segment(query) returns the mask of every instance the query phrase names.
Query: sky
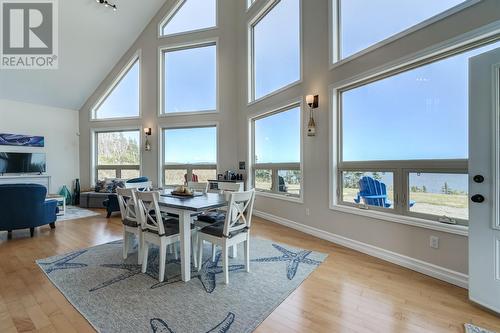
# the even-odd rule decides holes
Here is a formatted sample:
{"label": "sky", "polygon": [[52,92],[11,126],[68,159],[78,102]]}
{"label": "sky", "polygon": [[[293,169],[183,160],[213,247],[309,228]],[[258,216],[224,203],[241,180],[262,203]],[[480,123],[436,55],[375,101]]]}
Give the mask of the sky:
{"label": "sky", "polygon": [[186,0],[177,12],[163,28],[163,35],[167,35],[189,31],[208,28],[212,27],[216,25],[216,0]]}
{"label": "sky", "polygon": [[164,139],[164,149],[165,162],[168,164],[217,164],[217,131],[216,127],[199,127],[197,128],[189,128],[171,129],[165,130]]}
{"label": "sky", "polygon": [[464,0],[377,0],[341,0],[341,49],[342,59],[370,46],[436,15],[465,1]]}
{"label": "sky", "polygon": [[[456,56],[345,92],[343,96],[343,148],[345,161],[468,158],[468,84],[467,63],[469,57],[500,46],[498,43]],[[255,60],[255,92],[257,99],[300,78],[300,49],[299,0],[282,0],[254,26]],[[342,53],[347,56],[460,3],[465,0],[379,0],[375,1],[359,0],[344,0],[341,5],[342,31]],[[216,109],[216,46],[195,48],[168,52],[165,56],[165,112],[184,112]],[[259,121],[256,131],[259,161],[299,162],[300,157],[300,125],[300,115],[290,112]],[[97,111],[101,118],[138,115],[139,92],[139,66],[137,62]],[[164,33],[175,33],[194,29],[212,27],[215,23],[215,0],[187,0],[165,28]],[[209,151],[212,156],[215,148],[209,147],[217,141],[202,139],[198,143],[185,139],[189,135],[198,140],[194,133],[184,132],[177,141],[185,145],[171,145],[173,160],[200,160],[213,158],[194,156],[192,150]]]}
{"label": "sky", "polygon": [[139,116],[139,61],[136,61],[115,88],[111,92],[96,111],[96,118],[99,119],[115,118],[120,117],[130,117]]}
{"label": "sky", "polygon": [[300,121],[301,117],[300,108],[296,107],[288,111],[269,116],[255,121],[255,154],[256,163],[300,163],[300,134],[301,128]]}

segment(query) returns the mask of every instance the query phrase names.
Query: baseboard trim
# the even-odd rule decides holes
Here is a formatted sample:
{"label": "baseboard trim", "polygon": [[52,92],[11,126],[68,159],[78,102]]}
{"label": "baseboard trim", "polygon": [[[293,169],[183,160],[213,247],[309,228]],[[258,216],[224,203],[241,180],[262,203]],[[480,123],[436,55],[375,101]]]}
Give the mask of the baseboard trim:
{"label": "baseboard trim", "polygon": [[358,241],[342,236],[296,222],[261,211],[254,210],[254,215],[267,220],[302,232],[316,237],[369,255],[401,266],[455,285],[467,289],[468,287],[468,275],[439,266],[417,259],[403,255],[381,248]]}

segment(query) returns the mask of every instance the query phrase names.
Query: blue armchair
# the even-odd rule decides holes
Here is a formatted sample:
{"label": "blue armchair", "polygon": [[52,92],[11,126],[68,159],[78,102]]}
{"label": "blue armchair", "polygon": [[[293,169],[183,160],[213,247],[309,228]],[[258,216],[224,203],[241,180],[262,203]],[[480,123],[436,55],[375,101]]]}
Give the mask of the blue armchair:
{"label": "blue armchair", "polygon": [[57,213],[58,209],[56,200],[50,200],[46,201],[47,190],[44,186],[36,184],[5,184],[0,186],[0,231],[8,231],[8,238],[10,239],[12,234],[12,230],[25,229],[29,228],[31,237],[33,237],[35,228],[41,226],[49,224],[52,229],[55,228],[55,222],[57,218]]}
{"label": "blue armchair", "polygon": [[[107,218],[110,218],[113,213],[118,211],[119,213],[120,209],[116,193],[111,193],[113,194],[109,194],[107,199],[103,202],[104,207],[106,207],[107,213]],[[126,184],[137,184],[144,183],[149,181],[148,177],[140,177],[136,178],[130,179],[126,181]]]}

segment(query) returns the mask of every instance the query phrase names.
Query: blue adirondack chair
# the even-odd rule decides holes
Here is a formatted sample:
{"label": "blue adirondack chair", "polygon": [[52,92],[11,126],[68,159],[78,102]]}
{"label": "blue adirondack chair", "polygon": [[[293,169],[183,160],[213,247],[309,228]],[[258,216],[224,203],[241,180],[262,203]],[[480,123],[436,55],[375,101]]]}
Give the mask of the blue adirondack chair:
{"label": "blue adirondack chair", "polygon": [[[367,205],[388,208],[392,207],[392,203],[387,197],[387,190],[385,184],[368,176],[363,176],[359,181],[359,186],[360,190],[357,196],[354,200],[358,204],[362,202]],[[410,201],[409,206],[411,207],[415,205],[415,201]]]}

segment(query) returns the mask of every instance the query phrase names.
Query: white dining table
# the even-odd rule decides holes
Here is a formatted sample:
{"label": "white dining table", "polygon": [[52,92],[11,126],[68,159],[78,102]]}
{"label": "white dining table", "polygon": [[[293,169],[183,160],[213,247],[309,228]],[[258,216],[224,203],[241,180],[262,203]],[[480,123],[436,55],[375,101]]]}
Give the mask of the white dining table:
{"label": "white dining table", "polygon": [[198,213],[227,206],[227,200],[225,195],[216,193],[207,193],[203,194],[199,193],[192,197],[184,197],[172,195],[170,190],[165,190],[160,193],[159,203],[160,210],[167,213],[179,215],[180,250],[181,268],[181,273],[182,281],[187,282],[191,279],[191,231],[192,215]]}

